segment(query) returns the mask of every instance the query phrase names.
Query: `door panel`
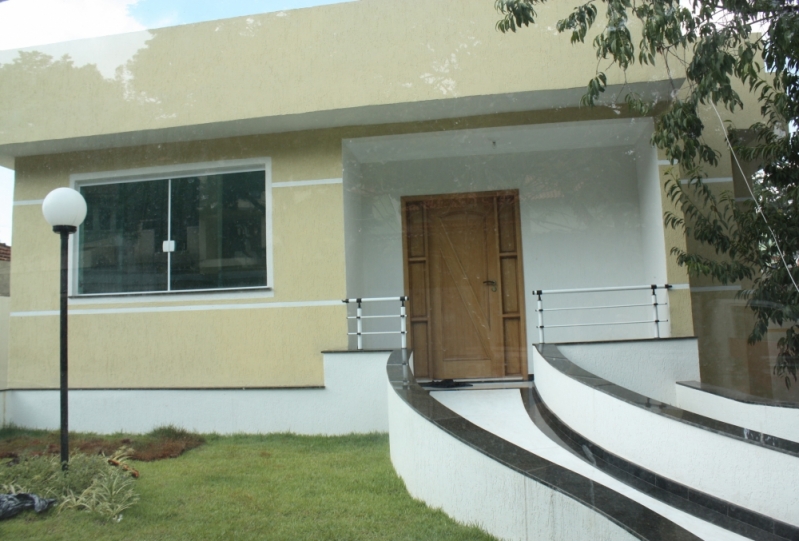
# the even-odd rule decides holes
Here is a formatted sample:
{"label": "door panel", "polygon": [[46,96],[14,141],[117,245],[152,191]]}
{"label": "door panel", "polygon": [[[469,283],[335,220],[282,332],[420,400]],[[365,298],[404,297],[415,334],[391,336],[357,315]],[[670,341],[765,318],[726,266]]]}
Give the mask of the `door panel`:
{"label": "door panel", "polygon": [[496,257],[493,240],[494,226],[493,202],[490,198],[451,200],[452,207],[431,209],[428,216],[431,262],[431,291],[432,311],[437,331],[433,338],[433,378],[476,377],[487,374],[494,374],[494,359],[497,345],[494,339],[497,315],[491,299],[497,295],[484,281],[496,279]]}
{"label": "door panel", "polygon": [[409,296],[410,342],[414,352],[414,370],[417,377],[429,377],[434,379],[499,377],[523,374],[526,370],[526,354],[523,321],[523,299],[518,245],[517,198],[516,193],[502,192],[416,198],[403,198],[404,250],[406,291]]}

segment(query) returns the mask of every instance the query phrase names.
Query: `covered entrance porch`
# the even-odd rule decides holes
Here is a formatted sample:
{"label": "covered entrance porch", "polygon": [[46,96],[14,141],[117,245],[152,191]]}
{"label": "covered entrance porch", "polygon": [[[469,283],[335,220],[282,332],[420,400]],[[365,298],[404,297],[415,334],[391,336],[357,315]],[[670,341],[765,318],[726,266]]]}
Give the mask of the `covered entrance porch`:
{"label": "covered entrance porch", "polygon": [[[353,299],[410,297],[406,307],[408,343],[414,352],[414,373],[422,379],[526,378],[532,367],[527,361],[527,347],[540,341],[538,303],[532,291],[616,288],[612,291],[559,295],[546,301],[553,312],[547,315],[547,342],[597,341],[653,337],[651,291],[619,289],[631,286],[666,283],[666,250],[662,220],[663,212],[657,154],[649,143],[653,125],[650,119],[617,119],[499,127],[349,139],[343,142],[343,164],[347,297]],[[365,349],[393,349],[401,344],[396,334],[363,334],[362,343]],[[397,312],[398,301],[363,303],[363,315]],[[398,331],[397,318],[368,320],[369,332]],[[670,335],[665,293],[661,294],[658,332],[662,338]]]}

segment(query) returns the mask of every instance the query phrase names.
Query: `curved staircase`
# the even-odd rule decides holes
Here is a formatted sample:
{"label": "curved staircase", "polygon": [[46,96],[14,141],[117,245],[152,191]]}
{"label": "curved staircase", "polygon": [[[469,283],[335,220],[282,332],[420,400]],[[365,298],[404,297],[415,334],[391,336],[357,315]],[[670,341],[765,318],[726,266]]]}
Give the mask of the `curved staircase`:
{"label": "curved staircase", "polygon": [[[799,507],[788,489],[787,502],[760,502],[754,506],[741,496],[747,489],[718,494],[725,481],[700,479],[703,461],[721,449],[742,445],[755,459],[750,472],[738,468],[729,475],[778,493],[780,488],[769,485],[779,475],[760,475],[764,467],[783,461],[799,473],[799,444],[721,423],[645,397],[606,381],[574,365],[553,345],[534,352],[536,384],[507,384],[507,388],[486,389],[484,385],[429,392],[416,382],[408,364],[409,351],[399,350],[389,358],[389,425],[392,461],[412,495],[464,522],[475,523],[502,539],[628,539],[799,540]],[[678,466],[681,452],[698,465],[696,479],[674,480],[667,472]],[[665,437],[655,433],[663,422],[676,423],[666,435],[688,437],[661,451],[653,450]],[[638,446],[640,454],[653,453],[644,467],[629,455],[629,448]],[[614,445],[636,430],[641,433],[634,444]],[[732,447],[730,460],[738,465],[742,450]],[[781,477],[790,490],[796,487],[790,473]],[[725,455],[716,455],[715,462],[723,466]],[[609,412],[618,414],[615,419],[604,418]],[[705,445],[704,457],[695,450]]]}

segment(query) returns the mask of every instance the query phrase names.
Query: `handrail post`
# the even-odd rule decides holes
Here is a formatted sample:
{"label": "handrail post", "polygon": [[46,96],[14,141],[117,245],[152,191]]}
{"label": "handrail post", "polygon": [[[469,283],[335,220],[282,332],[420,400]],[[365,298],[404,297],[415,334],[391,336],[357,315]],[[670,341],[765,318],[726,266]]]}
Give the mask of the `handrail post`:
{"label": "handrail post", "polygon": [[537,293],[537,310],[538,314],[539,344],[544,344],[544,332],[543,311],[542,290],[537,290],[536,295]]}
{"label": "handrail post", "polygon": [[652,283],[651,288],[652,296],[652,300],[654,315],[654,328],[655,338],[660,338],[659,319],[658,305],[658,301],[657,297],[656,290],[658,286]]}
{"label": "handrail post", "polygon": [[357,347],[358,351],[363,349],[363,338],[362,331],[363,333],[362,322],[362,302],[361,298],[357,299],[356,321],[357,343]]}
{"label": "handrail post", "polygon": [[400,310],[400,323],[401,341],[401,345],[402,349],[406,349],[407,345],[407,337],[406,314],[406,304],[407,297],[401,295],[400,299],[401,303]]}

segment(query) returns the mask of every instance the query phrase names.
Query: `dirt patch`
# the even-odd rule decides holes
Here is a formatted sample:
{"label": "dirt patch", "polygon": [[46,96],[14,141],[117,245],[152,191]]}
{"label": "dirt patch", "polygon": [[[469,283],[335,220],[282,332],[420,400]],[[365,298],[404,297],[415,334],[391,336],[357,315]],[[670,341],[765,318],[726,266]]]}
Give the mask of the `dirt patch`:
{"label": "dirt patch", "polygon": [[135,460],[146,461],[151,461],[169,458],[175,458],[187,451],[202,445],[203,441],[198,442],[194,441],[178,440],[169,440],[150,445],[143,449],[134,453],[131,458]]}
{"label": "dirt patch", "polygon": [[[177,457],[189,450],[201,446],[205,441],[202,436],[177,429],[170,428],[166,429],[158,429],[146,435],[115,438],[70,436],[70,450],[88,454],[103,454],[109,457],[122,447],[132,448],[131,459],[141,461],[151,461]],[[60,454],[60,437],[58,433],[47,433],[35,436],[22,435],[0,440],[0,459],[17,459],[22,456],[55,455]]]}

